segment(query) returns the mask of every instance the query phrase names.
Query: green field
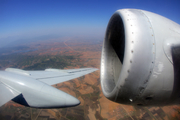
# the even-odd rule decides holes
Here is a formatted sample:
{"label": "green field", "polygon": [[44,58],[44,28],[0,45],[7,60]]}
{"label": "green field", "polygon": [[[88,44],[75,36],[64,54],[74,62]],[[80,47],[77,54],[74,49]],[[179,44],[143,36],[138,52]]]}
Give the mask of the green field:
{"label": "green field", "polygon": [[14,54],[12,55],[6,55],[0,56],[0,68],[4,68],[8,66],[9,67],[16,68],[20,68],[26,70],[43,70],[47,68],[54,68],[63,69],[63,68],[68,66],[72,66],[72,61],[78,58],[74,56],[57,55],[59,56],[47,55],[40,55],[42,56],[36,55],[32,55],[34,56],[28,55],[18,54]]}

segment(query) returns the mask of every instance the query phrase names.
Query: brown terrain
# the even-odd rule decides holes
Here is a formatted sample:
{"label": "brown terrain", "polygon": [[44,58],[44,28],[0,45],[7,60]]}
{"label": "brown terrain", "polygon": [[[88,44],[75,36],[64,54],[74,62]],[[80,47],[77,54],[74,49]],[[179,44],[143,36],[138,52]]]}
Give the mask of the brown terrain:
{"label": "brown terrain", "polygon": [[[95,72],[73,80],[55,85],[53,86],[72,95],[79,99],[81,103],[79,106],[67,108],[53,109],[38,109],[26,107],[22,106],[11,101],[4,105],[0,109],[0,119],[25,120],[23,119],[32,120],[55,120],[59,119],[64,120],[107,120],[145,120],[149,120],[153,119],[158,120],[176,120],[180,119],[180,106],[174,105],[175,106],[155,107],[135,107],[116,103],[109,100],[105,98],[101,90],[100,79],[100,71],[99,70]],[[54,55],[52,56],[61,55],[74,55],[79,57],[72,60],[72,66],[66,66],[65,69],[79,68],[86,67],[91,67],[100,68],[100,62],[102,42],[81,41],[68,39],[61,42],[46,42],[40,43],[40,42],[29,44],[30,48],[33,49],[38,48],[38,50],[30,52],[23,54],[35,55],[35,54],[40,56],[45,55]],[[20,67],[24,68],[25,66]]]}

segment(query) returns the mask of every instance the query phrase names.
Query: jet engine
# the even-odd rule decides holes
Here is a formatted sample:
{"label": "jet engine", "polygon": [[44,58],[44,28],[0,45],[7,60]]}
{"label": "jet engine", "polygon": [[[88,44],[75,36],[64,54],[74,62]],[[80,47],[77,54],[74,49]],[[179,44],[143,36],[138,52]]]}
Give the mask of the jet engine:
{"label": "jet engine", "polygon": [[100,74],[101,84],[102,90],[105,97],[115,102],[123,104],[146,106],[156,106],[176,104],[180,104],[180,25],[164,17],[154,13],[142,10],[134,9],[122,9],[116,11],[112,16],[108,24],[106,31],[102,49],[101,64],[101,70]]}

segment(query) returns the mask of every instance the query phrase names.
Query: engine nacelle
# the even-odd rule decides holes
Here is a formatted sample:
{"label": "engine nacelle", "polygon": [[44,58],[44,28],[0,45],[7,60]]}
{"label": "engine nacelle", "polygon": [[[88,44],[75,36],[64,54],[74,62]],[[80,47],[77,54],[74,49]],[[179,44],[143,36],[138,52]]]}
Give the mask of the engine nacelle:
{"label": "engine nacelle", "polygon": [[149,106],[147,105],[157,106],[175,104],[180,104],[180,25],[168,19],[157,14],[142,10],[134,9],[122,9],[115,12],[112,16],[109,22],[107,27],[104,41],[102,50],[101,63],[101,85],[103,93],[107,98],[113,101],[124,104]]}

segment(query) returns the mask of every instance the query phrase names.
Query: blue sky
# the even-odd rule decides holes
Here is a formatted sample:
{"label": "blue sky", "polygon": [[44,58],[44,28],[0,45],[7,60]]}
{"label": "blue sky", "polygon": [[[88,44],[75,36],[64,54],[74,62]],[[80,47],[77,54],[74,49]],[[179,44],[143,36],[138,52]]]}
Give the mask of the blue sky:
{"label": "blue sky", "polygon": [[70,37],[79,36],[90,37],[99,39],[103,39],[106,27],[111,16],[116,10],[126,8],[132,8],[141,9],[157,13],[166,17],[180,24],[180,0],[116,0],[118,1],[113,0],[109,1],[103,0],[84,0],[80,1],[76,0],[32,0],[0,0],[0,40],[1,44],[0,46],[19,39],[24,39],[24,40],[35,37],[48,35],[55,36],[72,36]]}

